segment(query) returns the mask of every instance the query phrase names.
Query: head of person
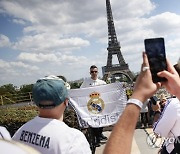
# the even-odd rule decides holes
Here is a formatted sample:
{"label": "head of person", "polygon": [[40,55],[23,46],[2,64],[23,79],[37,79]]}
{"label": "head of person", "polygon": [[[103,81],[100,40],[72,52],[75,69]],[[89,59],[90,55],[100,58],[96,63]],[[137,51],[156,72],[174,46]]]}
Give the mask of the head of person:
{"label": "head of person", "polygon": [[166,103],[167,100],[164,94],[161,94],[160,98],[160,102],[162,105]]}
{"label": "head of person", "polygon": [[57,77],[58,77],[64,81],[65,83],[65,85],[67,89],[71,89],[71,87],[69,83],[68,83],[66,78],[62,75],[58,75]]}
{"label": "head of person", "polygon": [[180,77],[180,60],[178,63],[174,65],[174,67],[178,73]]}
{"label": "head of person", "polygon": [[68,102],[68,94],[67,89],[65,85],[65,82],[60,78],[52,75],[44,78],[39,79],[34,85],[33,88],[32,92],[33,94],[33,99],[36,105],[41,109],[52,109],[57,107],[64,103],[64,106],[66,106]]}
{"label": "head of person", "polygon": [[90,67],[90,74],[92,79],[95,80],[97,79],[98,71],[98,70],[97,66],[93,65]]}

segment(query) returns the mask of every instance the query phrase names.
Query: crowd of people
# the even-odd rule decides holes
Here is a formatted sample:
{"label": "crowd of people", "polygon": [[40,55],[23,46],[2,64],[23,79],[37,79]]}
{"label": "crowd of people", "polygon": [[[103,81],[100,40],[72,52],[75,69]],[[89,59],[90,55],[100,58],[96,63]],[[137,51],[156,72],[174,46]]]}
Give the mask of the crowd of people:
{"label": "crowd of people", "polygon": [[[154,120],[153,129],[158,136],[169,138],[173,138],[174,142],[167,141],[163,146],[160,152],[162,154],[170,153],[173,154],[178,153],[177,149],[178,145],[176,139],[180,134],[180,91],[180,79],[178,74],[180,66],[173,67],[173,66],[167,59],[168,70],[157,73],[159,77],[164,77],[168,80],[165,82],[153,83],[149,67],[147,56],[143,51],[143,62],[141,71],[136,81],[132,95],[128,101],[125,109],[114,127],[105,147],[104,152],[106,154],[112,154],[116,153],[121,154],[130,154],[134,132],[139,116],[141,114],[143,126],[146,126],[148,122],[148,103],[151,102],[154,116],[158,115],[157,119]],[[63,115],[69,101],[67,89],[67,83],[57,76],[48,76],[37,80],[33,87],[33,99],[39,110],[39,115],[26,123],[21,127],[17,131],[12,138],[14,141],[26,144],[41,153],[46,154],[58,154],[62,153],[75,154],[85,154],[92,153],[88,142],[83,133],[77,129],[71,128],[63,122]],[[90,73],[91,77],[83,82],[81,88],[106,84],[105,82],[97,78],[98,68],[94,65],[90,67]],[[157,91],[163,85],[166,89],[173,97],[168,99],[162,96],[159,102],[153,103],[150,98],[152,98]],[[99,144],[101,139],[107,139],[102,133],[103,128],[92,128],[96,137],[96,144]],[[0,136],[2,139],[11,140],[11,138],[7,130],[0,126]]]}
{"label": "crowd of people", "polygon": [[167,98],[171,98],[165,95],[166,94],[161,94],[159,97],[155,96],[152,97],[147,100],[146,101],[143,105],[142,110],[141,108],[139,122],[140,122],[139,127],[144,129],[145,128],[152,128],[154,124],[160,117],[163,111],[167,101]]}

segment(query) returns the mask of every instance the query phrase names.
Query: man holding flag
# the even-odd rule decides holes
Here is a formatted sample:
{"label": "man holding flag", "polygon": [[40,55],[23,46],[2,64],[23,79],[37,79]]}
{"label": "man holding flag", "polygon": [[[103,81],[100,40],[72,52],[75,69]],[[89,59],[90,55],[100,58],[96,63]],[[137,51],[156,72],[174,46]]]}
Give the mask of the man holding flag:
{"label": "man holding flag", "polygon": [[[91,77],[86,79],[85,79],[80,88],[84,88],[96,86],[101,85],[105,85],[106,83],[105,81],[98,79],[98,70],[97,66],[93,65],[90,68],[90,73]],[[100,146],[100,140],[107,140],[107,137],[103,135],[103,127],[98,127],[100,128],[92,128],[93,131],[95,135],[96,139],[96,145],[97,147]]]}

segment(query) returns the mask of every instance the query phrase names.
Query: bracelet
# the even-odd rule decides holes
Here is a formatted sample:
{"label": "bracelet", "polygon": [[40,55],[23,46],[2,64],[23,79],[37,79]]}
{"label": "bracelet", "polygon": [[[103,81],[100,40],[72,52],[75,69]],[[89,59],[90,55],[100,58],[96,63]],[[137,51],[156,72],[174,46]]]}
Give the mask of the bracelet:
{"label": "bracelet", "polygon": [[134,104],[141,108],[142,108],[143,104],[140,100],[136,99],[129,99],[127,102],[127,104]]}

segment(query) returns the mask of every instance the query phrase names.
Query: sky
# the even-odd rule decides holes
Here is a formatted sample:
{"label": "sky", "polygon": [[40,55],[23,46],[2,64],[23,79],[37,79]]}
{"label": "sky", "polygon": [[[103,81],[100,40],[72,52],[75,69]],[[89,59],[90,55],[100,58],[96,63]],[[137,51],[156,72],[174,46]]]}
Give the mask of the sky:
{"label": "sky", "polygon": [[[107,59],[108,36],[105,0],[19,0],[0,0],[0,86],[11,83],[16,86],[35,83],[36,80],[47,75],[64,75],[69,82],[83,78],[89,77],[89,68],[92,64],[99,66],[99,76],[102,77],[101,67],[106,65]],[[111,0],[111,4],[118,41],[120,42],[122,54],[131,71],[135,73],[139,72],[142,61],[142,51],[144,51],[144,38],[164,37],[167,57],[173,64],[177,63],[180,56],[180,0]],[[113,55],[113,64],[117,64],[117,57]]]}

